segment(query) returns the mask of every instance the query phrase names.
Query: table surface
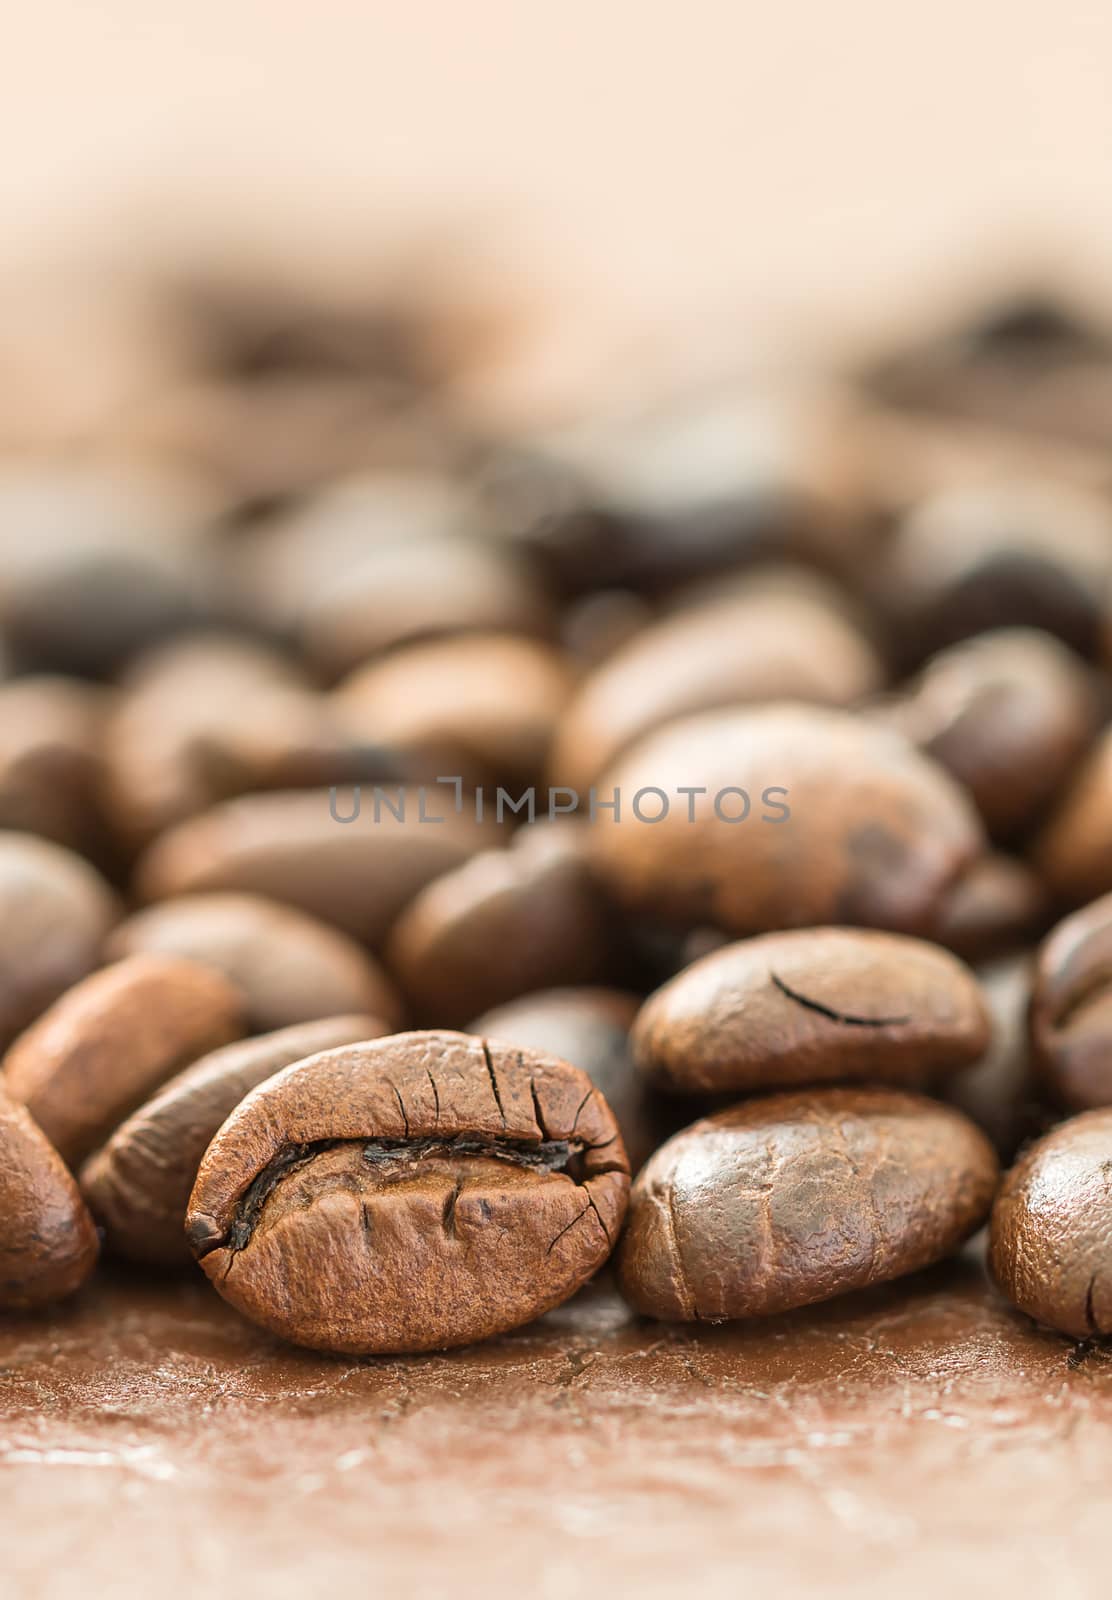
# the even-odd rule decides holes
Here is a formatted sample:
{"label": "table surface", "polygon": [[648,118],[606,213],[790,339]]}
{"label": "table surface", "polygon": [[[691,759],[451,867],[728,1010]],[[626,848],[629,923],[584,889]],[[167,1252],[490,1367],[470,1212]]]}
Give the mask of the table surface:
{"label": "table surface", "polygon": [[924,1595],[959,1576],[964,1592],[1082,1596],[1103,1591],[1112,1503],[1112,1353],[1039,1331],[994,1296],[974,1246],[962,1258],[899,1284],[763,1323],[682,1329],[638,1321],[603,1281],[530,1328],[462,1353],[406,1359],[332,1360],[284,1346],[241,1320],[198,1278],[154,1281],[107,1270],[73,1303],[49,1316],[0,1322],[0,1482],[5,1566],[17,1596],[174,1596],[225,1593],[274,1600],[341,1590],[406,1596],[571,1596],[589,1588],[641,1596],[690,1592],[697,1574],[699,1596],[790,1593]]}

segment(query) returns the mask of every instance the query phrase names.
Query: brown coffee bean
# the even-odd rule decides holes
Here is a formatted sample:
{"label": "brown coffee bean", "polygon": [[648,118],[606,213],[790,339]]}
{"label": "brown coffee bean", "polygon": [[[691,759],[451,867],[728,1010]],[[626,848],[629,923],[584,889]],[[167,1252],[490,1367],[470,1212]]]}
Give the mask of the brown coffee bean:
{"label": "brown coffee bean", "polygon": [[930,937],[972,964],[988,961],[1027,946],[1044,930],[1049,919],[1049,900],[1039,877],[1022,861],[1003,853],[989,852],[977,859],[956,879],[939,904]]}
{"label": "brown coffee bean", "polygon": [[674,1101],[658,1095],[635,1070],[629,1046],[629,1031],[641,1003],[635,995],[612,989],[586,987],[554,989],[529,994],[489,1011],[471,1023],[467,1031],[566,1060],[583,1070],[604,1096],[617,1121],[633,1172],[637,1172],[656,1148],[686,1120]]}
{"label": "brown coffee bean", "polygon": [[104,939],[119,913],[117,901],[102,878],[88,863],[66,849],[27,834],[0,831],[0,1048],[6,1045],[65,990],[84,977],[98,964]]}
{"label": "brown coffee bean", "polygon": [[1054,894],[1067,904],[1086,904],[1095,896],[1112,890],[1112,728],[1108,728],[1098,738],[1056,804],[1034,842],[1031,853],[1033,864]]}
{"label": "brown coffee bean", "polygon": [[478,783],[485,779],[532,781],[540,771],[557,718],[571,690],[571,671],[557,651],[536,641],[499,634],[477,634],[410,646],[357,670],[335,690],[329,708],[354,741],[373,742],[396,754],[412,776],[428,782],[443,774]]}
{"label": "brown coffee bean", "polygon": [[104,950],[111,961],[143,953],[180,957],[220,971],[244,995],[249,1027],[258,1033],[355,1011],[369,1012],[393,1025],[400,1021],[402,1003],[379,964],[351,938],[324,922],[284,904],[254,894],[195,894],[163,901],[135,914],[116,927]]}
{"label": "brown coffee bean", "polygon": [[1112,1109],[1088,1111],[1063,1123],[1026,1150],[1015,1166],[1005,1176],[991,1216],[989,1267],[1001,1291],[1023,1311],[1045,1325],[1082,1340],[1112,1335],[1112,1275],[1108,1270],[1112,1206]]}
{"label": "brown coffee bean", "polygon": [[23,1106],[11,1099],[0,1083],[0,1311],[31,1310],[73,1293],[92,1274],[98,1251],[96,1230],[74,1181],[64,1163]]}
{"label": "brown coffee bean", "polygon": [[85,1162],[80,1175],[82,1193],[104,1231],[109,1249],[134,1261],[169,1267],[182,1265],[193,1259],[183,1232],[188,1200],[205,1150],[225,1120],[252,1089],[291,1063],[337,1046],[377,1038],[390,1030],[374,1016],[349,1015],[313,1020],[215,1049],[175,1076],[118,1126],[106,1143]]}
{"label": "brown coffee bean", "polygon": [[243,891],[287,902],[340,928],[373,947],[379,946],[401,910],[426,883],[461,864],[476,850],[497,841],[501,831],[492,824],[476,824],[473,811],[455,814],[453,792],[429,788],[423,800],[416,790],[400,795],[392,786],[383,791],[376,819],[373,791],[359,795],[358,812],[351,792],[338,794],[333,816],[327,791],[285,792],[244,796],[224,803],[165,832],[138,863],[136,881],[140,897],[151,901],[194,892]]}
{"label": "brown coffee bean", "polygon": [[110,695],[104,690],[72,678],[46,676],[17,679],[0,687],[0,827],[34,833],[85,854],[103,856],[105,849],[105,822],[101,801],[104,773],[102,748]]}
{"label": "brown coffee bean", "polygon": [[[910,933],[927,932],[949,885],[982,850],[982,833],[972,806],[950,778],[897,734],[844,712],[785,705],[707,714],[676,723],[642,739],[599,781],[597,822],[590,832],[600,873],[627,909],[678,928],[716,927],[737,936],[784,927],[844,923],[883,927]],[[663,821],[639,821],[634,805],[639,791],[649,790],[640,810],[652,820],[664,808],[652,789],[663,790],[670,807]],[[622,816],[600,808],[620,790]],[[703,791],[685,799],[681,791],[697,786]]]}
{"label": "brown coffee bean", "polygon": [[137,955],[94,974],[67,992],[14,1042],[2,1063],[8,1093],[26,1107],[71,1168],[79,1164],[126,1116],[169,1077],[203,1053],[236,1037],[242,1030],[243,998],[217,972],[179,959]]}
{"label": "brown coffee bean", "polygon": [[204,1157],[190,1202],[186,1231],[203,1268],[225,1299],[272,1331],[311,1348],[369,1354],[444,1349],[506,1331],[563,1302],[607,1259],[624,1217],[629,1183],[625,1152],[610,1109],[582,1072],[556,1059],[459,1034],[407,1033],[374,1043],[326,1052],[290,1067],[255,1090],[223,1125]]}
{"label": "brown coffee bean", "polygon": [[1003,1163],[1012,1161],[1021,1145],[1045,1130],[1051,1119],[1034,1065],[1028,1037],[1027,1017],[1032,981],[1032,959],[1029,951],[977,968],[977,978],[988,1004],[992,1022],[992,1037],[984,1057],[968,1069],[952,1075],[936,1086],[938,1095],[971,1118],[989,1138]]}
{"label": "brown coffee bean", "polygon": [[770,934],[723,947],[680,973],[646,1001],[631,1032],[637,1068],[660,1086],[677,1092],[718,1093],[779,1089],[805,1084],[857,1080],[918,1084],[930,1073],[950,1073],[979,1059],[990,1041],[987,1006],[973,975],[956,957],[936,946],[899,935],[844,928],[817,928]]}
{"label": "brown coffee bean", "polygon": [[805,571],[779,569],[737,582],[692,602],[639,633],[585,681],[562,720],[549,765],[552,781],[585,792],[610,763],[646,732],[680,716],[752,702],[785,699],[835,705],[848,704],[876,691],[882,680],[882,668],[870,644],[849,617],[839,592]]}
{"label": "brown coffee bean", "polygon": [[783,1312],[919,1270],[950,1254],[986,1219],[999,1175],[995,1156],[985,1137],[959,1113],[921,1096],[883,1089],[830,1089],[757,1098],[697,1123],[668,1142],[653,1156],[634,1183],[627,1228],[618,1255],[619,1282],[627,1299],[642,1313],[671,1321],[719,1320]]}
{"label": "brown coffee bean", "polygon": [[935,656],[906,696],[886,713],[898,727],[969,790],[990,834],[996,839],[1015,839],[1035,823],[1081,759],[1095,732],[1098,712],[1095,694],[1081,661],[1050,635],[1018,627],[978,635]]}
{"label": "brown coffee bean", "polygon": [[1043,1081],[1055,1102],[1075,1112],[1112,1104],[1112,894],[1107,894],[1060,922],[1039,947],[1035,965],[1029,1018],[1032,1047]]}
{"label": "brown coffee bean", "polygon": [[414,899],[396,924],[386,951],[386,961],[421,1020],[434,1025],[461,1026],[475,1013],[541,988],[605,981],[614,975],[617,932],[611,909],[597,882],[587,856],[584,829],[573,823],[545,823],[519,829],[509,849],[486,851],[429,884]]}

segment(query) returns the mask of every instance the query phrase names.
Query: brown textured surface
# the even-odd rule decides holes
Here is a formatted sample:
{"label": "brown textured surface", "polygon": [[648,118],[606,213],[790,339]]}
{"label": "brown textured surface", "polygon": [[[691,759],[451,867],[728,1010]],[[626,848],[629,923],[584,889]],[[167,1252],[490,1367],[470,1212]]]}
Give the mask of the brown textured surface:
{"label": "brown textured surface", "polygon": [[587,1590],[663,1597],[688,1592],[696,1570],[700,1594],[730,1600],[747,1591],[841,1597],[938,1596],[959,1572],[970,1592],[1095,1597],[1106,1583],[1112,1364],[1106,1353],[1038,1330],[996,1296],[968,1256],[903,1283],[764,1323],[706,1329],[640,1324],[606,1287],[592,1288],[537,1324],[467,1352],[402,1360],[336,1361],[284,1346],[242,1320],[198,1278],[148,1283],[112,1269],[51,1316],[0,1321],[0,1459],[4,1489],[6,1581],[15,1600],[68,1600],[76,1593],[129,1600],[219,1593],[231,1583],[246,1600],[302,1600],[305,1594],[376,1583],[398,1596],[521,1596],[570,1594]]}
{"label": "brown textured surface", "polygon": [[11,1099],[0,1085],[0,1311],[44,1305],[76,1290],[92,1271],[98,1254],[96,1232],[70,1172],[25,1109]]}

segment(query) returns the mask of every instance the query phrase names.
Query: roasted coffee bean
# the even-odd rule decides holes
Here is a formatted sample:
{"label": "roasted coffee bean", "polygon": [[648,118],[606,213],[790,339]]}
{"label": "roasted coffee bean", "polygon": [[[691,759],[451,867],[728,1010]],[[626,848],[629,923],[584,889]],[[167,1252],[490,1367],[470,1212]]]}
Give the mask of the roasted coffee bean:
{"label": "roasted coffee bean", "polygon": [[713,1321],[778,1313],[882,1282],[928,1266],[954,1251],[987,1217],[999,1175],[995,1156],[985,1137],[958,1112],[918,1095],[882,1089],[829,1089],[762,1097],[703,1120],[673,1138],[652,1157],[634,1183],[627,1229],[618,1252],[621,1291],[638,1311],[669,1321]]}
{"label": "roasted coffee bean", "polygon": [[1112,1104],[1112,894],[1105,895],[1059,923],[1040,946],[1035,965],[1029,1020],[1032,1045],[1044,1084],[1055,1102],[1075,1112]]}
{"label": "roasted coffee bean", "polygon": [[163,901],[134,914],[115,928],[104,949],[112,961],[143,953],[180,957],[218,970],[244,995],[250,1029],[259,1033],[354,1011],[368,1012],[394,1025],[401,1019],[401,1001],[383,970],[355,941],[324,922],[284,904],[254,894],[195,894]]}
{"label": "roasted coffee bean", "polygon": [[286,792],[245,796],[224,803],[165,832],[139,860],[136,880],[140,897],[149,901],[195,892],[242,891],[284,901],[339,927],[370,946],[379,946],[401,910],[426,883],[459,865],[484,844],[496,844],[502,831],[493,824],[476,824],[473,810],[455,814],[452,790],[399,791],[384,788],[376,813],[374,792],[337,794],[334,809],[327,791]]}
{"label": "roasted coffee bean", "polygon": [[992,1039],[984,1056],[969,1069],[953,1074],[935,1086],[938,1095],[970,1117],[989,1138],[1003,1163],[1011,1162],[1020,1146],[1046,1129],[1052,1117],[1037,1075],[1028,1036],[1027,1016],[1032,984],[1032,956],[1026,951],[977,968],[977,978],[988,1003],[992,1024]]}
{"label": "roasted coffee bean", "polygon": [[871,645],[851,620],[839,592],[803,570],[778,569],[735,583],[687,605],[639,633],[585,681],[562,720],[550,760],[551,781],[585,792],[607,766],[646,732],[676,718],[721,707],[769,700],[792,699],[819,704],[846,705],[876,691],[882,680],[882,668]]}
{"label": "roasted coffee bean", "polygon": [[292,1063],[337,1046],[377,1038],[390,1030],[380,1019],[365,1014],[323,1018],[227,1045],[213,1051],[180,1072],[115,1129],[108,1141],[85,1162],[80,1175],[82,1192],[105,1233],[108,1249],[135,1261],[169,1267],[183,1265],[192,1259],[183,1228],[189,1198],[204,1151],[228,1116],[253,1088]]}
{"label": "roasted coffee bean", "polygon": [[[681,721],[642,739],[599,781],[597,816],[591,835],[599,871],[628,910],[680,929],[712,926],[737,936],[785,927],[841,923],[874,926],[912,933],[929,932],[944,894],[982,849],[982,833],[972,805],[951,779],[900,735],[843,712],[785,705],[706,714]],[[622,815],[601,808],[619,791]],[[669,809],[661,821],[662,802],[653,789],[663,791]]]}
{"label": "roasted coffee bean", "polygon": [[888,709],[889,718],[969,790],[992,837],[1012,840],[1029,829],[1062,787],[1094,736],[1098,713],[1096,697],[1082,663],[1052,636],[1028,629],[1004,629],[967,640],[934,657],[908,695]]}
{"label": "roasted coffee bean", "polygon": [[398,921],[386,950],[386,961],[421,1020],[434,1025],[461,1026],[475,1013],[540,988],[605,981],[616,975],[618,936],[613,913],[595,878],[585,847],[586,830],[573,823],[543,823],[521,829],[508,849],[486,851],[423,888]]}
{"label": "roasted coffee bean", "polygon": [[102,799],[104,779],[103,740],[109,702],[108,692],[81,681],[62,677],[45,676],[20,678],[0,687],[0,827],[34,833],[97,859],[104,858],[107,845]]}
{"label": "roasted coffee bean", "polygon": [[509,780],[532,781],[539,774],[556,722],[571,690],[571,671],[555,649],[536,641],[499,634],[477,634],[410,646],[363,667],[338,686],[329,708],[354,741],[379,745],[395,755],[412,777],[429,782],[439,775],[460,776],[464,781]]}
{"label": "roasted coffee bean", "polygon": [[1106,729],[1099,737],[1047,819],[1032,847],[1032,862],[1053,893],[1064,903],[1084,905],[1095,896],[1112,890],[1112,728]]}
{"label": "roasted coffee bean", "polygon": [[251,1093],[222,1127],[204,1157],[190,1201],[186,1232],[202,1266],[221,1294],[247,1316],[282,1336],[313,1348],[363,1354],[445,1349],[506,1331],[562,1303],[607,1259],[622,1224],[628,1196],[628,1166],[616,1124],[602,1096],[579,1070],[545,1055],[449,1032],[401,1034],[373,1043],[325,1052],[288,1068]]}
{"label": "roasted coffee bean", "polygon": [[652,1081],[674,1092],[716,1093],[770,1090],[805,1084],[854,1080],[920,1084],[928,1074],[953,1072],[980,1058],[990,1041],[990,1024],[985,1002],[973,974],[955,957],[936,946],[899,935],[844,928],[817,928],[770,934],[729,945],[695,962],[646,1000],[633,1029],[632,1044],[637,1067]]}
{"label": "roasted coffee bean", "polygon": [[989,852],[979,858],[957,879],[939,903],[930,937],[973,964],[991,960],[1030,945],[1045,928],[1050,917],[1049,900],[1040,878],[1021,860],[1003,853]]}
{"label": "roasted coffee bean", "polygon": [[8,1092],[28,1110],[67,1163],[73,1168],[104,1141],[116,1126],[168,1078],[203,1053],[236,1037],[242,1031],[243,1003],[241,995],[218,973],[190,962],[167,957],[136,956],[99,971],[68,991],[16,1040],[1,1063]]}
{"label": "roasted coffee bean", "polygon": [[1023,1311],[1045,1325],[1082,1340],[1112,1335],[1112,1275],[1109,1271],[1109,1240],[1112,1224],[1112,1108],[1088,1111],[1063,1123],[1027,1149],[1004,1179],[992,1213],[989,1249],[989,1269],[1003,1293]]}
{"label": "roasted coffee bean", "polygon": [[560,988],[532,993],[489,1011],[471,1023],[468,1032],[561,1058],[582,1069],[602,1093],[616,1119],[634,1173],[643,1165],[653,1151],[685,1121],[675,1101],[659,1095],[634,1068],[628,1036],[640,1003],[635,995],[609,988]]}
{"label": "roasted coffee bean", "polygon": [[99,874],[80,857],[63,848],[27,834],[0,831],[0,1048],[5,1045],[65,990],[84,977],[98,964],[104,939],[120,912],[115,897]]}
{"label": "roasted coffee bean", "polygon": [[64,1163],[23,1106],[11,1099],[0,1083],[0,1311],[20,1311],[33,1309],[71,1294],[89,1277],[98,1254],[97,1233],[75,1182]]}

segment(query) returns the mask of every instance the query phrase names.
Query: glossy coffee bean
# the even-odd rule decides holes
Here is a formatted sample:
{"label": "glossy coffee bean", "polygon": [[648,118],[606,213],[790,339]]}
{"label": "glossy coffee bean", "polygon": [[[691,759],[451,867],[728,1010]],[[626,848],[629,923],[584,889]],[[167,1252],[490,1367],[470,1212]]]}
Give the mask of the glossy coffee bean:
{"label": "glossy coffee bean", "polygon": [[[899,735],[844,712],[782,704],[749,710],[722,711],[680,721],[641,740],[599,781],[598,800],[609,802],[617,788],[624,802],[620,819],[600,807],[590,836],[600,873],[627,910],[680,929],[712,926],[737,936],[791,926],[857,924],[913,933],[928,932],[950,884],[981,851],[984,838],[972,806],[952,780]],[[662,821],[652,821],[664,807],[652,788],[663,790],[670,808]],[[639,820],[633,802],[646,789],[639,809],[650,821]],[[697,786],[705,792],[686,798],[679,791]]]}
{"label": "glossy coffee bean", "polygon": [[1023,1144],[1045,1131],[1053,1117],[1033,1059],[1027,1022],[1034,964],[1029,951],[997,960],[977,969],[978,981],[987,1001],[992,1022],[992,1037],[984,1056],[971,1067],[932,1085],[934,1092],[971,1118],[990,1139],[1002,1162],[1010,1163]]}
{"label": "glossy coffee bean", "polygon": [[727,706],[786,698],[819,704],[847,705],[877,691],[883,672],[872,646],[850,619],[839,592],[804,570],[777,569],[715,590],[643,630],[586,679],[563,718],[548,766],[553,782],[585,791],[623,751],[651,729],[680,717]]}
{"label": "glossy coffee bean", "polygon": [[1112,1227],[1112,1109],[1100,1109],[1069,1119],[1027,1149],[1004,1179],[991,1216],[989,1267],[1001,1291],[1019,1308],[1043,1324],[1081,1340],[1112,1335],[1112,1277],[1109,1273],[1109,1239]]}
{"label": "glossy coffee bean", "polygon": [[245,796],[222,803],[162,834],[138,862],[136,881],[140,899],[155,900],[196,892],[247,892],[286,902],[344,930],[372,947],[379,946],[401,910],[426,883],[461,864],[483,845],[497,842],[501,830],[474,822],[474,812],[455,813],[452,791],[428,790],[423,811],[418,791],[405,792],[404,801],[393,786],[385,788],[376,819],[373,792],[360,792],[358,814],[352,791],[337,794],[334,816],[328,791],[285,792]]}
{"label": "glossy coffee bean", "polygon": [[1098,738],[1057,801],[1032,845],[1031,856],[1034,865],[1054,895],[1067,904],[1084,905],[1096,896],[1112,890],[1112,729],[1106,729]]}
{"label": "glossy coffee bean", "polygon": [[545,822],[519,830],[508,849],[486,851],[423,888],[399,919],[386,948],[386,961],[421,1021],[438,1026],[462,1026],[475,1013],[540,988],[603,982],[614,976],[619,957],[618,933],[610,905],[600,889],[588,857],[584,829],[571,822]]}
{"label": "glossy coffee bean", "polygon": [[326,923],[280,902],[249,894],[213,893],[167,899],[134,914],[113,930],[104,950],[111,961],[143,953],[180,957],[220,971],[244,996],[250,1029],[265,1032],[348,1012],[368,1012],[394,1025],[401,1019],[400,998],[377,962],[352,939]]}
{"label": "glossy coffee bean", "polygon": [[898,1277],[934,1263],[952,1252],[986,1219],[998,1179],[996,1157],[984,1136],[958,1112],[918,1095],[883,1089],[828,1089],[757,1098],[697,1123],[662,1146],[637,1177],[618,1259],[619,1283],[627,1299],[642,1313],[671,1321],[714,1321],[779,1313]]}
{"label": "glossy coffee bean", "polygon": [[8,1092],[25,1106],[71,1168],[81,1162],[137,1106],[174,1073],[206,1051],[235,1038],[242,1030],[243,998],[225,979],[210,969],[173,958],[138,955],[97,972],[67,992],[16,1040],[1,1063]]}
{"label": "glossy coffee bean", "polygon": [[202,1266],[221,1294],[247,1316],[286,1338],[313,1348],[363,1354],[443,1349],[491,1336],[530,1320],[564,1301],[607,1259],[622,1224],[628,1196],[628,1166],[616,1124],[603,1098],[578,1069],[544,1055],[448,1032],[411,1033],[318,1055],[284,1070],[252,1093],[222,1127],[204,1157],[190,1202],[186,1232]]}
{"label": "glossy coffee bean", "polygon": [[97,1232],[69,1170],[24,1107],[11,1099],[0,1084],[0,1312],[32,1310],[73,1293],[90,1275],[98,1257]]}
{"label": "glossy coffee bean", "polygon": [[0,831],[0,1047],[6,1044],[64,991],[84,977],[98,964],[104,939],[120,913],[115,897],[95,869],[71,851],[28,834]]}
{"label": "glossy coffee bean", "polygon": [[1112,894],[1107,894],[1060,922],[1040,945],[1035,964],[1030,1010],[1030,1034],[1035,1057],[1047,1090],[1056,1103],[1076,1112],[1112,1104]]}
{"label": "glossy coffee bean", "polygon": [[167,1267],[183,1265],[192,1259],[183,1230],[187,1205],[202,1157],[221,1125],[251,1090],[290,1064],[336,1046],[376,1038],[390,1030],[377,1017],[353,1015],[319,1019],[226,1045],[205,1055],[171,1079],[117,1127],[105,1144],[86,1161],[80,1173],[81,1190],[106,1237],[108,1249],[131,1260]]}
{"label": "glossy coffee bean", "polygon": [[58,676],[20,678],[0,686],[0,828],[24,830],[99,859],[104,855],[106,844],[102,797],[104,780],[103,739],[110,701],[107,691],[81,681]]}
{"label": "glossy coffee bean", "polygon": [[845,928],[817,928],[769,934],[724,947],[692,964],[647,1000],[633,1028],[632,1043],[637,1067],[652,1081],[675,1092],[734,1093],[851,1080],[918,1084],[929,1074],[951,1073],[979,1059],[990,1041],[990,1023],[985,1001],[973,974],[952,954],[923,941],[892,934]]}

